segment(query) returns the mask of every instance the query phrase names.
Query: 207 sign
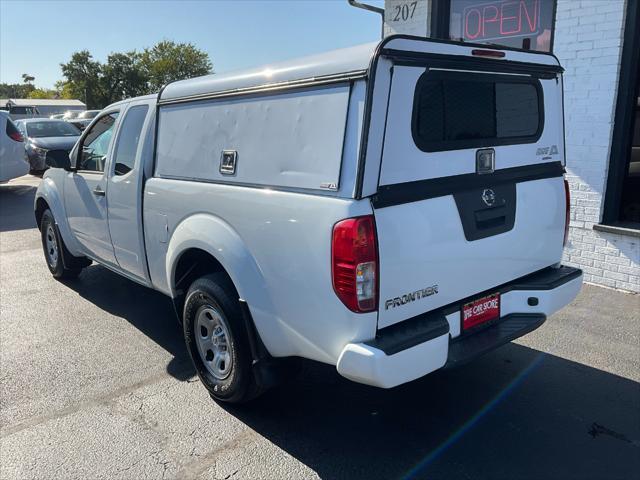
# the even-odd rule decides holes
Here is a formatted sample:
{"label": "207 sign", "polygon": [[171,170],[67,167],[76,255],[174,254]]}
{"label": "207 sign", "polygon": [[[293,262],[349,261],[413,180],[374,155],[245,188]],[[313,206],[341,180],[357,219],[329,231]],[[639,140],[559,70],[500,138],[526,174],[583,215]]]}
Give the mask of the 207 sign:
{"label": "207 sign", "polygon": [[413,19],[415,14],[418,2],[419,1],[415,0],[411,2],[403,2],[399,4],[392,6],[390,17],[388,21],[394,22],[407,21]]}

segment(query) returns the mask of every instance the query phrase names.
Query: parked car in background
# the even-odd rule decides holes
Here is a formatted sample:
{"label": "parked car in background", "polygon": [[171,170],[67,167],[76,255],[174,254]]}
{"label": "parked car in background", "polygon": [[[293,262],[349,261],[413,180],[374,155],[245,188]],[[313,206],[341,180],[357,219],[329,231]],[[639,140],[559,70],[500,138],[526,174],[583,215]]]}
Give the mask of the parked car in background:
{"label": "parked car in background", "polygon": [[80,119],[92,119],[96,117],[100,112],[102,110],[86,110],[81,113],[78,117]]}
{"label": "parked car in background", "polygon": [[63,167],[69,163],[69,153],[80,136],[80,130],[73,125],[62,120],[48,119],[26,119],[16,122],[17,127],[25,138],[25,148],[32,171],[42,171],[49,167]]}
{"label": "parked car in background", "polygon": [[29,164],[26,159],[24,144],[24,137],[9,117],[8,111],[0,111],[0,183],[4,183],[12,179],[29,173]]}
{"label": "parked car in background", "polygon": [[87,110],[80,113],[77,117],[67,120],[70,123],[74,125],[81,130],[84,130],[91,122],[100,111],[101,110]]}
{"label": "parked car in background", "polygon": [[64,115],[65,114],[54,114],[49,116],[50,119],[63,119]]}
{"label": "parked car in background", "polygon": [[66,121],[68,121],[74,119],[78,117],[82,111],[76,110],[68,110],[63,114],[62,119]]}

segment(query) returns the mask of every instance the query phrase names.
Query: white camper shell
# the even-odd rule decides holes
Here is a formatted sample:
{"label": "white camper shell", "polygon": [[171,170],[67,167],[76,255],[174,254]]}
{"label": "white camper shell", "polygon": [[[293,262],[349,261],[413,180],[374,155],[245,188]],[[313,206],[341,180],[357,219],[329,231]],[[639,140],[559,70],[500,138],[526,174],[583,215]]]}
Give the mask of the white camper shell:
{"label": "white camper shell", "polygon": [[[582,271],[560,265],[568,220],[568,192],[564,179],[562,69],[553,55],[394,35],[383,41],[236,73],[208,76],[169,84],[157,96],[130,100],[107,107],[90,125],[72,153],[68,170],[50,169],[35,199],[38,224],[49,208],[71,263],[84,256],[171,297],[185,326],[185,339],[200,378],[216,399],[243,401],[267,378],[258,371],[278,358],[303,357],[335,365],[339,373],[357,382],[388,388],[417,378],[442,367],[460,364],[533,330],[577,295],[582,281]],[[105,118],[111,123],[110,143],[100,158],[101,168],[85,170],[86,147]],[[122,169],[120,138],[136,138],[126,171]],[[205,346],[211,341],[207,321],[219,328],[228,350]],[[134,108],[139,120],[136,134],[127,123]],[[242,382],[228,372],[245,369]],[[213,298],[203,307],[196,298]],[[227,296],[239,305],[230,308]]]}

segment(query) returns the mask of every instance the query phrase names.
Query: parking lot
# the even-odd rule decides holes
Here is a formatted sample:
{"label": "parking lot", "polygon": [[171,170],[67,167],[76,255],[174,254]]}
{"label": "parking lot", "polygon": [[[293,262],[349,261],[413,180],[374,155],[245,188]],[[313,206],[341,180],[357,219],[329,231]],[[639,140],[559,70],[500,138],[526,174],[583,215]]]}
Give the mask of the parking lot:
{"label": "parking lot", "polygon": [[503,479],[636,478],[640,469],[640,297],[586,285],[576,301],[546,322],[539,330],[460,369],[440,372],[388,392],[355,384],[340,377],[333,367],[307,363],[298,378],[244,407],[223,407],[213,402],[194,376],[169,299],[93,264],[75,281],[64,283],[53,280],[46,267],[31,209],[38,177],[24,177],[0,188],[0,361],[1,408],[0,478],[274,478],[472,478]]}

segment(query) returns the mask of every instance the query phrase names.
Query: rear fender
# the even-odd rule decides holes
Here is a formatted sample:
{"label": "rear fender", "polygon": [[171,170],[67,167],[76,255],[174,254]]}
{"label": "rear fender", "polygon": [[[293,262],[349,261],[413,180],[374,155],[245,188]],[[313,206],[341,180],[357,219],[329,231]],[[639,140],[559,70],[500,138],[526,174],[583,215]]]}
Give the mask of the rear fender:
{"label": "rear fender", "polygon": [[279,332],[278,322],[271,321],[274,315],[274,309],[264,277],[255,259],[239,235],[227,222],[213,215],[200,213],[190,216],[177,225],[171,236],[168,246],[166,260],[167,284],[170,288],[171,295],[174,299],[178,294],[174,280],[176,268],[181,255],[188,250],[195,248],[207,252],[220,263],[231,279],[241,299],[247,303],[256,327],[262,341],[270,353],[279,351],[278,345],[285,336]]}

